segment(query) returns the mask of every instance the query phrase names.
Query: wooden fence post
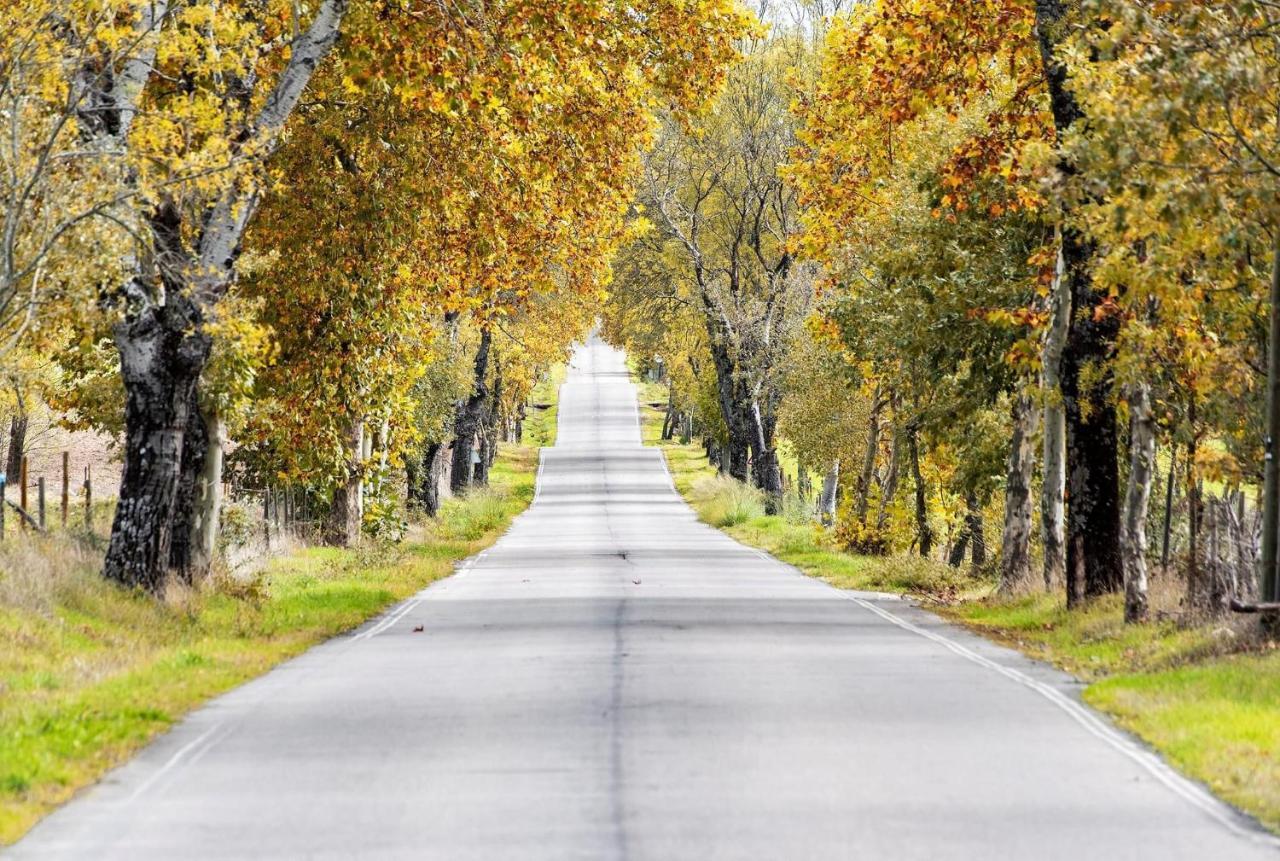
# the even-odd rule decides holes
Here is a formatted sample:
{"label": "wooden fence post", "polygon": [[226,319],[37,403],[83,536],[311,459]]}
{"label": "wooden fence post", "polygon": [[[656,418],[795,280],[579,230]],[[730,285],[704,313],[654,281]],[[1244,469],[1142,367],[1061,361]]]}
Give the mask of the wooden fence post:
{"label": "wooden fence post", "polygon": [[69,452],[65,451],[62,454],[62,474],[61,497],[61,522],[63,530],[67,529],[69,510]]}
{"label": "wooden fence post", "polygon": [[0,473],[0,540],[4,540],[5,526],[6,491],[6,485],[7,477]]}
{"label": "wooden fence post", "polygon": [[83,487],[84,491],[85,509],[84,516],[86,532],[92,532],[93,525],[92,520],[92,486],[91,465],[85,465],[85,477]]}
{"label": "wooden fence post", "polygon": [[38,523],[40,531],[45,531],[47,527],[46,518],[46,483],[45,479],[42,475],[38,480],[38,492],[37,496],[38,508]]}

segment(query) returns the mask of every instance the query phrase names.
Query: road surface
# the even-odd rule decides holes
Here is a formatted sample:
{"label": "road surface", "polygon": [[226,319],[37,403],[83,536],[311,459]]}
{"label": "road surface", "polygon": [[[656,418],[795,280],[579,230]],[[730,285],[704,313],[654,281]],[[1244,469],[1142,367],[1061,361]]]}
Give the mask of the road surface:
{"label": "road surface", "polygon": [[544,452],[536,502],[489,552],[359,631],[327,643],[202,708],[132,761],[44,822],[11,851],[14,858],[130,859],[229,858],[597,859],[1106,859],[1275,859],[1271,839],[1080,705],[1071,679],[941,623],[900,600],[837,592],[701,525],[672,489],[659,451],[640,447],[636,399],[620,354],[595,340],[577,353],[562,395],[558,444]]}

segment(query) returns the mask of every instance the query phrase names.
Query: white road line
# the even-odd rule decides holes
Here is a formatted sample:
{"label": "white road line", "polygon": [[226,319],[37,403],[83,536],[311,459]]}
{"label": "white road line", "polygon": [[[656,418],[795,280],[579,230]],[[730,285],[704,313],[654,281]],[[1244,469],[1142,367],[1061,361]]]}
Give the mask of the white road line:
{"label": "white road line", "polygon": [[213,726],[174,753],[163,766],[154,772],[133,791],[122,803],[130,803],[136,800],[166,774],[176,766],[195,749],[211,739],[224,725],[220,723]]}
{"label": "white road line", "polygon": [[[1235,810],[1198,784],[1177,772],[1158,755],[1142,746],[1120,731],[1112,727],[1085,705],[1077,702],[1050,685],[1038,681],[1020,671],[985,657],[945,636],[926,630],[874,604],[860,596],[832,587],[839,597],[853,602],[899,627],[939,644],[965,659],[999,674],[1039,694],[1068,715],[1090,733],[1135,762],[1167,788],[1237,835],[1271,848],[1280,848],[1280,838],[1242,824],[1243,817]],[[803,572],[755,548],[750,548],[760,557],[791,569],[804,576]],[[903,596],[885,594],[884,598],[901,601]]]}
{"label": "white road line", "polygon": [[356,635],[353,640],[369,639],[392,626],[422,602],[422,598],[413,598],[394,610],[372,627]]}
{"label": "white road line", "polygon": [[1181,775],[1154,753],[1142,747],[1124,734],[1110,726],[1087,707],[1075,701],[1050,685],[1040,682],[1017,670],[987,658],[944,636],[924,629],[859,597],[842,593],[843,598],[850,600],[901,628],[937,643],[969,661],[998,673],[1038,693],[1066,713],[1089,732],[1138,764],[1163,785],[1236,834],[1268,847],[1280,848],[1280,839],[1243,825],[1238,814],[1202,787]]}

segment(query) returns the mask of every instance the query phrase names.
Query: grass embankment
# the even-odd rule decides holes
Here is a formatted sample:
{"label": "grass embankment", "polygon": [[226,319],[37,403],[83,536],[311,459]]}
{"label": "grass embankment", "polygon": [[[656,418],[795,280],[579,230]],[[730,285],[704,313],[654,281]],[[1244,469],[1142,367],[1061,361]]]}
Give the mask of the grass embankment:
{"label": "grass embankment", "polygon": [[[1043,594],[1008,600],[994,596],[994,584],[943,564],[910,556],[878,557],[855,556],[838,550],[804,510],[766,516],[759,494],[718,476],[699,446],[660,441],[662,411],[645,405],[642,410],[645,443],[663,447],[676,487],[706,522],[838,588],[909,593],[927,600],[943,615],[985,635],[1061,667],[1089,683],[1083,698],[1147,741],[1185,773],[1207,784],[1221,797],[1253,815],[1274,830],[1280,830],[1280,653],[1274,643],[1260,642],[1249,621],[1188,626],[1170,616],[1146,626],[1124,626],[1119,595],[1067,613],[1062,596]],[[1153,583],[1153,605],[1177,607],[1176,585],[1158,580]],[[643,400],[660,402],[655,392],[644,391]]]}
{"label": "grass embankment", "polygon": [[404,543],[347,550],[312,548],[273,560],[250,582],[223,580],[200,590],[169,596],[162,602],[108,585],[97,575],[102,552],[65,537],[11,540],[0,548],[0,845],[12,843],[51,809],[125,759],[196,706],[324,640],[355,627],[392,604],[453,571],[456,563],[491,544],[532,498],[538,451],[528,445],[504,447],[491,473],[491,488],[445,502],[439,519],[416,529]]}

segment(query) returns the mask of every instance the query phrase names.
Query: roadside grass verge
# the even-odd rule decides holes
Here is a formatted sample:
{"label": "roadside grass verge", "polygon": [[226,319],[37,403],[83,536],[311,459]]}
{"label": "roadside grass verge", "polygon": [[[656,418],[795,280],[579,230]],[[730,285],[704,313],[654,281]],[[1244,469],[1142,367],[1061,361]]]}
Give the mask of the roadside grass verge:
{"label": "roadside grass verge", "polygon": [[[937,608],[940,614],[989,637],[1061,667],[1089,684],[1082,698],[1149,743],[1182,772],[1208,785],[1218,796],[1258,818],[1267,827],[1280,833],[1280,654],[1275,644],[1261,639],[1251,619],[1224,620],[1211,624],[1189,624],[1169,615],[1142,626],[1124,625],[1121,595],[1099,598],[1085,607],[1068,612],[1062,596],[1039,594],[1013,599],[990,597]],[[1155,605],[1174,603],[1175,584],[1156,579],[1152,585]]]}
{"label": "roadside grass verge", "polygon": [[921,598],[933,611],[978,633],[1052,663],[1089,683],[1083,698],[1150,744],[1185,774],[1206,784],[1220,797],[1259,819],[1265,826],[1280,833],[1280,651],[1275,643],[1262,642],[1250,620],[1194,624],[1178,619],[1180,585],[1158,576],[1152,581],[1152,603],[1157,621],[1141,626],[1124,625],[1121,596],[1110,596],[1068,613],[1063,596],[1043,593],[1014,598],[994,596],[994,583],[942,563],[913,556],[868,557],[844,553],[831,543],[827,530],[800,516],[764,516],[763,500],[753,490],[718,476],[699,445],[660,440],[663,411],[642,407],[643,441],[663,448],[674,483],[702,520],[798,569],[842,589],[907,593]]}
{"label": "roadside grass verge", "polygon": [[532,499],[538,455],[534,447],[504,447],[491,473],[491,487],[445,503],[438,519],[418,527],[402,545],[369,545],[357,549],[311,548],[271,560],[253,580],[216,579],[199,590],[171,589],[164,602],[110,586],[97,575],[102,551],[64,536],[10,540],[0,546],[0,846],[14,842],[47,812],[124,760],[196,706],[324,640],[355,627],[391,605],[452,572],[457,562],[490,545]]}
{"label": "roadside grass verge", "polygon": [[836,548],[827,531],[813,522],[790,501],[781,515],[766,515],[763,498],[757,491],[720,475],[697,444],[682,445],[677,441],[661,441],[662,410],[642,405],[642,437],[645,444],[662,447],[676,488],[704,522],[719,528],[735,538],[836,587],[849,590],[913,593],[922,595],[955,594],[983,588],[985,583],[942,563],[909,556],[879,557],[850,555]]}
{"label": "roadside grass verge", "polygon": [[556,440],[558,420],[558,391],[567,376],[567,366],[563,363],[558,363],[551,368],[543,379],[536,384],[531,393],[529,399],[531,406],[527,409],[522,428],[522,444],[536,448],[553,446]]}

